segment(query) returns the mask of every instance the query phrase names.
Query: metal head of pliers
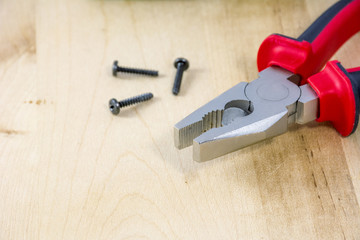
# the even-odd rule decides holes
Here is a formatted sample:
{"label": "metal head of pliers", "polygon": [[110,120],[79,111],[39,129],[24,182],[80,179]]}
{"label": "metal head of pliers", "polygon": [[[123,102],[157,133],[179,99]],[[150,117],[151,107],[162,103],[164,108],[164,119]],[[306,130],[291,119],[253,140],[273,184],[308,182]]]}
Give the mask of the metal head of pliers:
{"label": "metal head of pliers", "polygon": [[296,123],[305,123],[316,119],[317,115],[318,98],[315,92],[306,84],[300,87],[298,86],[299,78],[298,76],[279,67],[270,67],[259,73],[259,78],[249,83],[245,82],[241,82],[203,106],[198,109],[176,124],[174,128],[175,136],[175,144],[177,148],[181,149],[193,144],[193,159],[200,162],[215,158],[255,143],[281,134],[287,131],[289,124]]}

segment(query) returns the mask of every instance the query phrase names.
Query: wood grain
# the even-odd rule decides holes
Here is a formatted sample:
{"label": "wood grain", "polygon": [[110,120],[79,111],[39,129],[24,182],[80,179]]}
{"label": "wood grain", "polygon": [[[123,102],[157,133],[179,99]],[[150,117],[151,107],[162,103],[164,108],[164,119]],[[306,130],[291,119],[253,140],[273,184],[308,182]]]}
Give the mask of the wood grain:
{"label": "wood grain", "polygon": [[[237,0],[138,1],[54,0],[18,1],[3,0],[0,9],[0,85],[1,93],[0,144],[0,239],[360,239],[360,132],[344,139],[327,123],[294,127],[286,134],[202,164],[193,162],[191,147],[180,151],[174,147],[172,131],[174,123],[219,94],[241,81],[250,81],[257,77],[256,54],[261,41],[270,33],[277,32],[296,37],[321,13],[335,1]],[[107,109],[107,102],[111,97],[123,98],[149,91],[156,95],[152,101],[126,109],[118,116],[112,116]],[[111,77],[110,68],[115,58],[123,65],[161,70],[159,78],[128,76]],[[347,67],[357,66],[360,61],[360,35],[355,35],[335,57]],[[171,62],[180,55],[190,59],[191,67],[185,74],[180,96],[175,97],[170,93],[175,72]]]}

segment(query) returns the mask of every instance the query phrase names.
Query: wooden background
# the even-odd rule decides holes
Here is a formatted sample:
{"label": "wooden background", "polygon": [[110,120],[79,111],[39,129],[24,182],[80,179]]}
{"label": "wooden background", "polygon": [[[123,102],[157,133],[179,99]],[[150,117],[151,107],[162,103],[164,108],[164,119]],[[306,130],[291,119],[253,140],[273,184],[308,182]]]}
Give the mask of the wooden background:
{"label": "wooden background", "polygon": [[[179,151],[173,146],[173,125],[192,111],[240,81],[251,81],[257,77],[256,56],[259,45],[266,36],[274,32],[296,37],[318,16],[335,1],[331,0],[236,0],[139,0],[135,1],[99,0],[1,0],[0,5],[0,209],[0,239],[346,239],[360,239],[360,131],[344,139],[327,123],[294,127],[286,134],[202,164],[192,161],[192,148]],[[117,117],[110,114],[106,104],[111,97],[121,99],[149,91],[156,95],[152,101],[126,109]],[[162,75],[157,78],[131,76],[111,77],[111,64],[116,58],[123,65],[158,69]],[[347,43],[335,57],[348,68],[360,65],[360,35]],[[187,57],[192,65],[185,74],[180,95],[176,97],[170,93],[175,72],[172,61],[179,56]]]}

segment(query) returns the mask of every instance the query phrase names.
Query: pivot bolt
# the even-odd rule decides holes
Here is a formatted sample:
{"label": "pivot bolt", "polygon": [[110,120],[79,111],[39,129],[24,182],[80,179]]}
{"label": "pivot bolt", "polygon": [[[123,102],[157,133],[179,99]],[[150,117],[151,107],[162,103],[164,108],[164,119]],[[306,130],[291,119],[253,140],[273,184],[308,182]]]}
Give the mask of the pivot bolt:
{"label": "pivot bolt", "polygon": [[113,76],[117,76],[118,71],[119,72],[135,74],[151,76],[158,76],[158,71],[150,70],[140,69],[124,67],[118,66],[118,62],[117,60],[113,62],[112,72]]}
{"label": "pivot bolt", "polygon": [[149,100],[154,97],[152,93],[146,93],[144,94],[143,94],[130,98],[120,101],[118,101],[114,98],[109,101],[109,110],[110,110],[112,114],[116,115],[120,113],[120,108],[121,108],[135,104]]}
{"label": "pivot bolt", "polygon": [[174,95],[178,95],[178,92],[179,94],[182,78],[184,70],[185,72],[189,67],[189,62],[187,59],[183,58],[177,58],[174,63],[174,65],[177,70],[173,87],[172,91]]}

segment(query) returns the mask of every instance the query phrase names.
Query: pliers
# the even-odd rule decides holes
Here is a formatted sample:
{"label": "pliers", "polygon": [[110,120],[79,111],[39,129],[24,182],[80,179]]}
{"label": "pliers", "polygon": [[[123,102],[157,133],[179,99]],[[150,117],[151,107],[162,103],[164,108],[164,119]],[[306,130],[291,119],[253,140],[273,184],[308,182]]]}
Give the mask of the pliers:
{"label": "pliers", "polygon": [[190,114],[174,126],[174,137],[176,147],[180,149],[193,145],[193,159],[199,162],[209,160],[242,148],[263,140],[285,133],[291,124],[304,124],[315,120],[319,122],[330,121],[338,132],[343,136],[348,136],[356,130],[359,119],[360,95],[360,68],[345,69],[337,60],[328,62],[331,57],[347,40],[360,30],[360,0],[341,0],[333,5],[318,18],[307,30],[296,39],[278,34],[273,34],[266,38],[259,48],[257,59],[259,78],[249,83],[241,82]]}

